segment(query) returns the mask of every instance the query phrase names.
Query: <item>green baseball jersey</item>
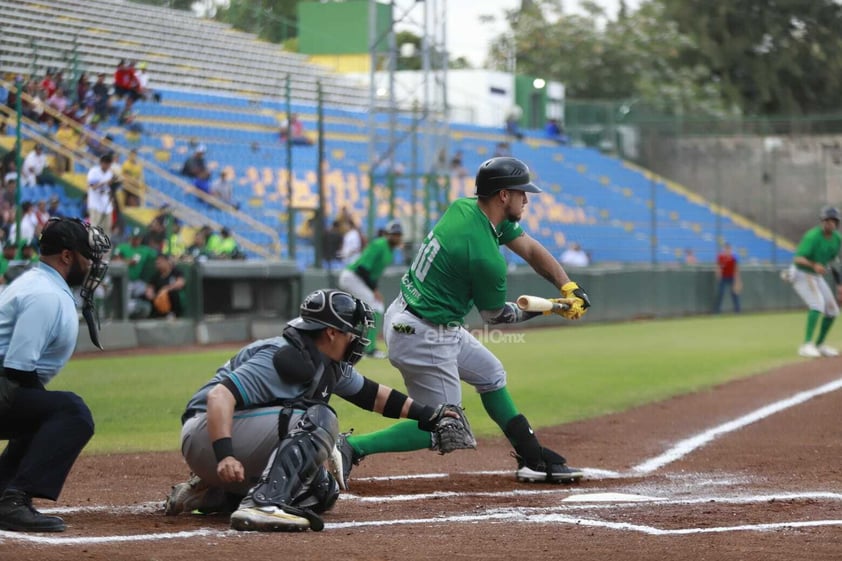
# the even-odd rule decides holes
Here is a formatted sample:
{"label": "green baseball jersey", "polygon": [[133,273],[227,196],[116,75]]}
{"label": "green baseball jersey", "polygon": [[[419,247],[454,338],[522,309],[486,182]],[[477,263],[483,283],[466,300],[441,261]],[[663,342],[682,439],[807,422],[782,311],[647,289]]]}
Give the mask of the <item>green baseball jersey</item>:
{"label": "green baseball jersey", "polygon": [[[813,262],[826,265],[834,260],[839,254],[842,243],[842,234],[838,231],[834,230],[829,238],[825,237],[821,226],[816,226],[805,233],[798,246],[796,252],[796,256],[804,257]],[[796,265],[797,268],[806,272],[813,272],[812,268],[801,265]]]}
{"label": "green baseball jersey", "polygon": [[426,237],[409,270],[402,278],[401,291],[406,303],[427,320],[438,325],[461,324],[473,305],[480,310],[497,310],[503,307],[506,300],[507,265],[499,247],[522,235],[523,231],[518,223],[505,220],[495,228],[479,207],[476,198],[464,198],[454,202]]}
{"label": "green baseball jersey", "polygon": [[358,272],[361,267],[367,272],[369,280],[376,286],[386,267],[392,263],[393,259],[393,251],[388,241],[385,236],[381,236],[370,242],[356,260],[348,266],[349,271]]}
{"label": "green baseball jersey", "polygon": [[123,258],[128,264],[128,278],[133,281],[138,280],[149,280],[147,278],[157,253],[153,248],[143,244],[137,246],[133,246],[128,242],[118,244],[113,255]]}

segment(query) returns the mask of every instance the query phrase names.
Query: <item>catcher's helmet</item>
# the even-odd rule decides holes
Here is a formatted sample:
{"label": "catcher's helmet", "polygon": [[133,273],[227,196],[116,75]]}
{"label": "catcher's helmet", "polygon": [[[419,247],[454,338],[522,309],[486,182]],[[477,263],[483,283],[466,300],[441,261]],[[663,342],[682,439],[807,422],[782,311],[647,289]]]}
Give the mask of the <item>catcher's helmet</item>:
{"label": "catcher's helmet", "polygon": [[513,157],[497,157],[488,160],[481,164],[476,175],[475,183],[476,187],[476,195],[480,197],[488,197],[501,190],[508,189],[524,191],[534,193],[539,193],[543,191],[531,182],[529,169],[525,163]]}
{"label": "catcher's helmet", "polygon": [[383,228],[383,232],[388,235],[402,235],[403,231],[402,224],[397,220],[392,220]]}
{"label": "catcher's helmet", "polygon": [[374,328],[374,314],[370,306],[349,294],[340,290],[328,289],[319,289],[309,294],[303,302],[300,308],[300,316],[288,322],[289,326],[305,331],[314,331],[331,327],[355,336],[355,340],[348,348],[343,360],[353,364],[361,359],[364,349],[371,343],[367,336],[369,329]]}
{"label": "catcher's helmet", "polygon": [[820,216],[821,221],[830,219],[835,220],[839,225],[840,221],[840,211],[835,207],[829,205],[826,205],[821,209]]}

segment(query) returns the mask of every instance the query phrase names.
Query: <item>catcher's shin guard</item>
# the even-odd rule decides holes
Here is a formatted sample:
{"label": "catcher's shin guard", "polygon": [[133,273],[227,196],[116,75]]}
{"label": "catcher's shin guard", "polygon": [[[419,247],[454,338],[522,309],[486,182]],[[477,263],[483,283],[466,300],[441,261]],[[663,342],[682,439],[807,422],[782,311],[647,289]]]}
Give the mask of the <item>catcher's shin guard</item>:
{"label": "catcher's shin guard", "polygon": [[310,407],[301,417],[287,437],[283,439],[270,458],[268,464],[256,486],[250,492],[248,498],[258,507],[274,507],[296,516],[308,518],[312,530],[322,529],[323,523],[313,510],[325,511],[332,506],[338,494],[335,480],[328,474],[322,465],[326,460],[338,434],[338,423],[335,415],[329,407],[319,404]]}

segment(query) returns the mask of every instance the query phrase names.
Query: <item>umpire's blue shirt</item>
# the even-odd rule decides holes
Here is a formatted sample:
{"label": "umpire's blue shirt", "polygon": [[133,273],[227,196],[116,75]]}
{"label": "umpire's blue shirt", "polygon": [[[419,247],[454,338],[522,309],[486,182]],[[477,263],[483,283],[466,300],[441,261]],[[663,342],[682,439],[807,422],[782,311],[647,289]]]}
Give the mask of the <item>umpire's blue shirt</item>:
{"label": "umpire's blue shirt", "polygon": [[23,371],[37,371],[41,384],[46,385],[67,362],[74,351],[78,336],[79,322],[74,297],[66,281],[54,268],[42,262],[36,267],[26,272],[13,281],[0,295],[0,354],[3,358],[3,366]]}

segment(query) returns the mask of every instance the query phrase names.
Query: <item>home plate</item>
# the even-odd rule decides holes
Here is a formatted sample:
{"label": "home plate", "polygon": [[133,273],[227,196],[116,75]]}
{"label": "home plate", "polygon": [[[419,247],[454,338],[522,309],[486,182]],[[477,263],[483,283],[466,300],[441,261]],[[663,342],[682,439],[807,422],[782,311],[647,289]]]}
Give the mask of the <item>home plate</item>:
{"label": "home plate", "polygon": [[642,502],[663,500],[659,498],[633,494],[615,493],[586,493],[578,494],[578,493],[563,499],[563,502]]}

